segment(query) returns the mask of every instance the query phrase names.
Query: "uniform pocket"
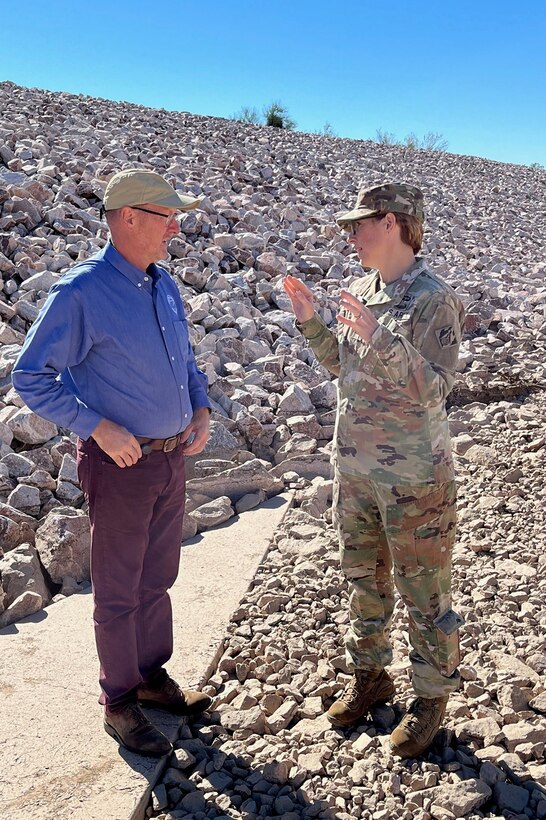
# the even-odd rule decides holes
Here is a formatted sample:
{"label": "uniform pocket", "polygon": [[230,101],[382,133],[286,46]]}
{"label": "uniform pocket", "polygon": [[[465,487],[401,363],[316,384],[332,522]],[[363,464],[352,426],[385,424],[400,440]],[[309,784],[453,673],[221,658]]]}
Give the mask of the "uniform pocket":
{"label": "uniform pocket", "polygon": [[395,488],[400,494],[395,504],[389,505],[387,512],[387,534],[396,568],[401,574],[412,575],[436,571],[449,567],[456,528],[456,489],[454,481],[450,481],[428,492],[426,487],[414,488],[403,493],[400,488]]}
{"label": "uniform pocket", "polygon": [[451,557],[456,529],[456,513],[455,509],[456,491],[455,482],[451,481],[434,488],[432,492],[427,492],[427,487],[407,488],[403,493],[400,487],[395,488],[398,495],[396,503],[389,506],[390,522],[388,539],[395,566],[395,582],[409,613],[410,640],[415,651],[427,662],[433,665],[445,676],[452,675],[459,661],[459,642],[457,625],[453,630],[447,613],[451,611]]}

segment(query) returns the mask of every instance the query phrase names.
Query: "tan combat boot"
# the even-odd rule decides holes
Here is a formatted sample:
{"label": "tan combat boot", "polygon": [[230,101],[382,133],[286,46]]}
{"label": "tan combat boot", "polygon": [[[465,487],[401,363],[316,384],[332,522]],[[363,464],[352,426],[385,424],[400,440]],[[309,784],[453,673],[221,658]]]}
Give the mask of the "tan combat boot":
{"label": "tan combat boot", "polygon": [[434,698],[417,697],[410,705],[404,717],[391,734],[391,741],[393,753],[405,758],[416,757],[428,749],[440,727],[444,717],[448,696]]}
{"label": "tan combat boot", "polygon": [[366,714],[372,706],[392,699],[394,692],[394,686],[392,680],[386,671],[356,670],[354,676],[348,683],[339,699],[331,706],[327,713],[328,719],[333,726],[340,727],[350,726],[355,723]]}

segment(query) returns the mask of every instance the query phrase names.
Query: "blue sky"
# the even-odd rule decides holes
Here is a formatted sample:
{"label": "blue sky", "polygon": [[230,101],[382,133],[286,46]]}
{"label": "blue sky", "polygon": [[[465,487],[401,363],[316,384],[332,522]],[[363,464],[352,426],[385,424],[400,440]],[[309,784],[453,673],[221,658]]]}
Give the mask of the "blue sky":
{"label": "blue sky", "polygon": [[296,121],[299,130],[316,131],[328,122],[339,136],[374,140],[379,129],[393,134],[401,140],[412,131],[420,137],[429,132],[441,133],[453,153],[476,155],[507,162],[546,165],[546,3],[542,0],[523,2],[495,0],[406,0],[329,2],[325,0],[242,0],[193,2],[169,0],[145,4],[140,0],[98,0],[80,3],[69,0],[26,0],[22,6],[4,1],[0,6],[0,80],[11,80],[17,84],[130,101],[159,108],[226,117],[246,106],[261,108],[279,99]]}

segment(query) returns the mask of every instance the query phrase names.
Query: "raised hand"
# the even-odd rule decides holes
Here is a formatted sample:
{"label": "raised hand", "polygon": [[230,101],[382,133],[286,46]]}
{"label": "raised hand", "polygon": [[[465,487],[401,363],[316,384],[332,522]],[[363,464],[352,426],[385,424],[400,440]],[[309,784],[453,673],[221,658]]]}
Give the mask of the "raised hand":
{"label": "raised hand", "polygon": [[359,299],[346,290],[342,290],[340,296],[340,308],[351,314],[354,318],[350,318],[341,314],[337,314],[338,321],[352,328],[355,333],[369,343],[373,334],[379,323],[368,308],[362,304]]}
{"label": "raised hand", "polygon": [[313,303],[313,294],[305,284],[295,277],[288,275],[283,280],[284,288],[291,300],[293,312],[299,322],[305,322],[312,318],[315,314]]}

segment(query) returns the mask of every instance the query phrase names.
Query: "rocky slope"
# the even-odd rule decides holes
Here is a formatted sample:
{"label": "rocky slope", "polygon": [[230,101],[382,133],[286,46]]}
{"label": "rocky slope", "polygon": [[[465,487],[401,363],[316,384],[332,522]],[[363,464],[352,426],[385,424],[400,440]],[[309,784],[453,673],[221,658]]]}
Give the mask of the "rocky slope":
{"label": "rocky slope", "polygon": [[[222,661],[210,684],[219,708],[208,724],[187,730],[150,813],[175,817],[322,817],[359,818],[546,817],[544,748],[546,729],[543,675],[545,667],[544,476],[546,445],[546,172],[479,159],[297,133],[4,84],[0,84],[0,541],[0,625],[8,624],[81,587],[87,581],[88,525],[75,473],[73,438],[25,409],[11,387],[10,373],[24,337],[50,287],[69,266],[102,247],[108,236],[98,208],[109,176],[120,168],[141,165],[166,175],[180,189],[203,197],[202,209],[185,215],[181,236],[172,242],[170,267],[185,301],[198,363],[208,373],[214,406],[213,435],[205,457],[196,461],[188,488],[187,536],[222,521],[285,487],[296,488],[296,503],[250,593],[235,616]],[[337,294],[361,269],[333,220],[334,212],[353,203],[359,186],[403,178],[422,187],[429,207],[424,255],[464,299],[468,316],[457,385],[451,397],[450,422],[457,457],[461,523],[455,563],[456,606],[465,614],[463,688],[450,702],[447,729],[426,761],[403,763],[390,758],[386,741],[399,710],[381,709],[352,733],[332,732],[320,715],[345,681],[340,636],[347,617],[345,585],[339,574],[329,509],[331,490],[329,463],[336,395],[328,374],[316,364],[295,327],[281,283],[284,272],[296,274],[313,288],[323,319],[334,322]],[[401,609],[393,629],[399,705],[410,695]]]}

